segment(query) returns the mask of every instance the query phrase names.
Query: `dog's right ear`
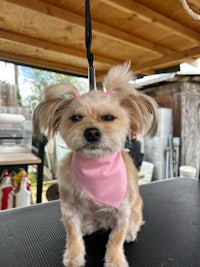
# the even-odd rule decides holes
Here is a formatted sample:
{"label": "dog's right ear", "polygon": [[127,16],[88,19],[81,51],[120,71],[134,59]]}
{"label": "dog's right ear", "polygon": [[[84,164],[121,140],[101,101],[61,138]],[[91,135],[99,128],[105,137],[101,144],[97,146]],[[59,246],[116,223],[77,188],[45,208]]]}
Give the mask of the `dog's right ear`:
{"label": "dog's right ear", "polygon": [[60,83],[62,84],[57,84],[49,87],[45,89],[44,95],[44,99],[36,108],[34,112],[33,119],[33,129],[34,129],[33,133],[35,140],[41,140],[44,134],[49,138],[53,136],[57,130],[59,125],[62,114],[64,109],[68,107],[69,103],[74,99],[79,97],[79,93],[77,89],[73,85],[66,83]]}

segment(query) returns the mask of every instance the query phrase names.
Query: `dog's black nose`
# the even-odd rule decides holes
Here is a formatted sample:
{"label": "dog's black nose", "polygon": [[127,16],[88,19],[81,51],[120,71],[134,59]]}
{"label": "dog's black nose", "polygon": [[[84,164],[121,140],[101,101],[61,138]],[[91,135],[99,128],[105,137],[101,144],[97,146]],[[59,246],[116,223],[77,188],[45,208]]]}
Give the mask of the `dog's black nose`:
{"label": "dog's black nose", "polygon": [[84,135],[85,139],[90,142],[96,142],[100,139],[101,135],[100,131],[96,128],[87,128],[86,130],[85,128]]}

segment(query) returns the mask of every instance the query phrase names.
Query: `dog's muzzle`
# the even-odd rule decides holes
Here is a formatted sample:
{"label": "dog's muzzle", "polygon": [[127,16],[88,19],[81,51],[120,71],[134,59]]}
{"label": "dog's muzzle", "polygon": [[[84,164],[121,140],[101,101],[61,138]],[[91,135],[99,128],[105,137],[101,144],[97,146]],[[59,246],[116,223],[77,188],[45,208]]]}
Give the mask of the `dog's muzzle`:
{"label": "dog's muzzle", "polygon": [[101,134],[98,128],[88,128],[86,129],[85,129],[84,133],[84,137],[88,142],[93,143],[97,143],[100,139],[101,138]]}

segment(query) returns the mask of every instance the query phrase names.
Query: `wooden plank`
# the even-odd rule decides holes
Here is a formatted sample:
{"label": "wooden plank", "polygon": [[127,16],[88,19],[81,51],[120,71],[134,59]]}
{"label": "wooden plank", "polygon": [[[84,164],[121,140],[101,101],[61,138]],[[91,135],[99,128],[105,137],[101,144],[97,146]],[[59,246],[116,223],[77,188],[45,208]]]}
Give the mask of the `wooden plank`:
{"label": "wooden plank", "polygon": [[[189,6],[192,8],[193,8],[191,4],[191,7],[190,4],[191,3],[197,6],[198,8],[199,4],[199,0],[190,0],[188,1],[189,3],[188,2]],[[194,12],[196,11],[194,10],[193,10]]]}
{"label": "wooden plank", "polygon": [[41,163],[41,159],[36,156],[32,153],[15,153],[15,151],[12,152],[14,153],[8,153],[0,154],[0,166],[9,165],[14,165],[31,164],[36,164]]}
{"label": "wooden plank", "polygon": [[35,58],[28,56],[21,55],[9,52],[0,51],[0,59],[2,60],[9,61],[15,63],[19,63],[30,66],[34,67],[38,67],[54,71],[59,71],[63,73],[70,74],[87,77],[88,73],[87,72],[87,68],[82,68],[70,65],[66,63],[66,64],[59,63],[42,59]]}
{"label": "wooden plank", "polygon": [[135,14],[140,18],[145,21],[149,23],[152,23],[161,27],[169,29],[174,33],[192,41],[196,41],[196,45],[200,43],[200,36],[199,32],[197,32],[161,14],[137,2],[130,0],[99,0],[117,9],[122,10],[127,13],[130,14]]}
{"label": "wooden plank", "polygon": [[[85,68],[70,65],[69,63],[67,64],[46,60],[43,58],[35,58],[32,56],[26,56],[9,51],[10,52],[0,51],[0,58],[7,61],[11,61],[13,62],[25,64],[37,67],[47,68],[48,69],[60,71],[68,73],[79,74],[85,76],[87,76],[87,67]],[[200,47],[196,47],[185,51],[182,51],[174,53],[168,56],[163,57],[159,59],[150,61],[145,64],[134,64],[134,62],[133,61],[133,66],[134,72],[140,72],[144,73],[150,69],[154,70],[164,66],[170,65],[174,63],[180,63],[187,60],[187,58],[200,55]],[[104,75],[104,71],[102,74],[100,71],[97,74],[97,76],[101,77],[101,75]],[[106,71],[109,67],[104,66],[104,67]],[[86,58],[85,61],[86,63]]]}
{"label": "wooden plank", "polygon": [[[49,42],[48,40],[48,42],[31,37],[24,35],[18,33],[18,34],[0,29],[0,39],[9,40],[13,41],[17,43],[24,44],[35,47],[60,53],[73,56],[79,58],[86,58],[86,51],[82,51],[77,49],[74,49],[70,47]],[[108,57],[102,56],[97,53],[95,53],[95,61],[97,62],[101,62],[101,63],[113,65],[116,64],[116,60]]]}
{"label": "wooden plank", "polygon": [[182,83],[182,97],[181,95],[182,101],[182,111],[181,124],[182,128],[181,135],[181,165],[189,165],[197,168],[197,173],[198,173],[197,177],[199,177],[200,164],[200,140],[199,136],[200,130],[200,88],[198,83],[184,82],[186,83]]}
{"label": "wooden plank", "polygon": [[165,56],[161,58],[154,60],[153,60],[150,62],[145,63],[141,64],[136,64],[134,67],[134,71],[137,72],[142,72],[149,69],[155,69],[153,70],[166,66],[164,67],[169,66],[176,63],[182,63],[188,58],[192,57],[196,57],[196,58],[200,57],[200,46],[199,46],[186,50],[172,53],[171,55]]}
{"label": "wooden plank", "polygon": [[[128,44],[133,47],[137,46],[145,50],[147,50],[157,54],[161,54],[165,55],[170,54],[171,50],[157,44],[148,41],[133,35],[128,34],[93,20],[93,32],[100,35],[110,39],[118,41]],[[78,15],[66,10],[42,2],[37,0],[25,1],[27,0],[18,0],[17,2],[14,0],[6,0],[11,3],[25,7],[29,9],[32,9],[40,13],[63,20],[78,26],[85,27],[85,17]]]}
{"label": "wooden plank", "polygon": [[179,91],[180,92],[175,92],[173,95],[173,131],[174,137],[181,137],[181,116],[182,118],[181,109],[181,92]]}

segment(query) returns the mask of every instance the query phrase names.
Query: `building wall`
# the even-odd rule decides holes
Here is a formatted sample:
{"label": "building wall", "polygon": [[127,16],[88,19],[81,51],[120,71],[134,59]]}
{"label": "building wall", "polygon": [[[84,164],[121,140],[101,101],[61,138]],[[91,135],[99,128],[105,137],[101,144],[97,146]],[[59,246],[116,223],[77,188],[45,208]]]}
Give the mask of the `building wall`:
{"label": "building wall", "polygon": [[149,95],[153,96],[158,103],[161,107],[172,108],[173,114],[173,133],[174,137],[181,137],[180,156],[180,165],[189,165],[197,168],[197,177],[199,177],[200,167],[200,79],[196,79],[196,81],[191,81],[185,77],[176,81],[160,84],[150,88],[146,88],[145,90]]}

